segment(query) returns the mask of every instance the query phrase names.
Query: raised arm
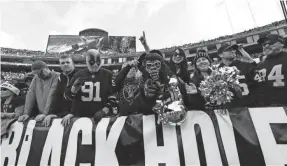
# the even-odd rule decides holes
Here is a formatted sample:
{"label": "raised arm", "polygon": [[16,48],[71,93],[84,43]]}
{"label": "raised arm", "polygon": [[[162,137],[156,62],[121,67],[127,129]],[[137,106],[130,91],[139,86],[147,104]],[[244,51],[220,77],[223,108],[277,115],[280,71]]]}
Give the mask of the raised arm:
{"label": "raised arm", "polygon": [[143,36],[139,37],[141,38],[139,39],[144,47],[144,48],[147,53],[150,51],[149,45],[148,47],[147,41],[145,36],[145,32],[143,30]]}

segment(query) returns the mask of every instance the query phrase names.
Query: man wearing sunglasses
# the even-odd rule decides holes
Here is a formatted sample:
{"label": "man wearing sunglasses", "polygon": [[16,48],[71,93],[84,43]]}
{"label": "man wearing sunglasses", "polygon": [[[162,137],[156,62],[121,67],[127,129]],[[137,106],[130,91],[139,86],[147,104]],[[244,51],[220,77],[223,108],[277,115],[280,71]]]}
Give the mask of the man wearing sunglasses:
{"label": "man wearing sunglasses", "polygon": [[50,111],[49,110],[48,116],[46,116],[43,122],[44,126],[49,126],[53,117],[62,117],[66,115],[66,114],[70,112],[72,103],[70,100],[66,100],[64,97],[64,92],[70,81],[74,75],[77,71],[76,69],[75,71],[74,63],[71,57],[67,55],[62,55],[59,59],[60,69],[61,67],[62,72],[59,77],[57,86],[54,97],[52,99]]}
{"label": "man wearing sunglasses", "polygon": [[52,99],[53,95],[55,92],[58,80],[59,73],[50,70],[45,62],[38,60],[34,62],[33,63],[31,67],[32,72],[35,76],[32,81],[29,88],[26,98],[24,110],[24,114],[18,118],[18,121],[21,122],[26,121],[31,115],[34,108],[34,106],[38,105],[37,106],[39,113],[34,120],[38,121],[42,121],[48,113],[49,112]]}
{"label": "man wearing sunglasses", "polygon": [[257,87],[258,87],[256,95],[258,105],[262,106],[283,105],[287,105],[287,52],[284,51],[283,48],[285,44],[285,41],[283,37],[277,34],[269,34],[262,37],[257,41],[263,48],[263,55],[265,58],[258,66],[258,70],[254,78],[258,83]]}
{"label": "man wearing sunglasses", "polygon": [[[234,66],[240,71],[239,81],[240,83],[241,96],[239,100],[239,98],[234,98],[232,102],[232,107],[239,107],[246,106],[250,105],[251,100],[250,99],[250,92],[255,84],[255,83],[253,79],[255,71],[256,65],[255,61],[251,58],[247,52],[243,49],[242,45],[231,45],[227,43],[223,44],[222,44],[218,51],[219,56],[222,60],[218,67],[229,66],[231,67]],[[240,61],[242,60],[237,60],[236,56],[238,56],[235,54],[240,54],[243,60],[244,58],[246,62]]]}

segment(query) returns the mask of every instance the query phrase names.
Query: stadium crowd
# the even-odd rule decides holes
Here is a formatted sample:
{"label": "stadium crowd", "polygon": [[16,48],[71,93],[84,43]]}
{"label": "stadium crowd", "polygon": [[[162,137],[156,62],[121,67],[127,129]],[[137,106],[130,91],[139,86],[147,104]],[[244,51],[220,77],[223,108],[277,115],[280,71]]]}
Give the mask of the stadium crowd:
{"label": "stadium crowd", "polygon": [[3,78],[3,80],[7,81],[12,80],[18,80],[16,79],[20,80],[23,80],[26,74],[29,74],[24,72],[18,72],[20,73],[16,72],[1,72],[1,74]]}
{"label": "stadium crowd", "polygon": [[[286,22],[283,20],[279,21],[277,21],[270,24],[264,26],[258,27],[251,29],[238,33],[235,34],[222,36],[217,38],[204,41],[202,41],[195,43],[184,44],[184,45],[178,47],[180,47],[186,49],[190,47],[204,44],[208,44],[214,42],[223,40],[228,38],[239,37],[240,37],[253,32],[257,32],[262,30],[266,30],[271,28],[273,27],[277,27],[284,24]],[[35,51],[24,49],[17,49],[1,47],[1,54],[6,55],[10,55],[15,56],[19,55],[26,56],[43,56],[45,55],[47,57],[59,57],[63,55],[64,54],[54,53],[46,53],[42,51]],[[160,50],[163,51],[164,51],[168,49],[172,49],[177,47],[179,46],[171,46],[173,47],[169,47],[162,49]],[[79,54],[75,56],[82,56]],[[128,54],[132,54],[134,53],[130,53]],[[114,51],[113,54],[114,56]],[[123,54],[118,54],[121,55]]]}
{"label": "stadium crowd", "polygon": [[[239,86],[235,87],[231,90],[233,94],[233,98],[231,102],[223,106],[225,108],[279,106],[287,105],[287,53],[283,48],[285,44],[285,40],[282,36],[274,34],[268,34],[260,38],[257,42],[263,47],[263,51],[260,56],[261,61],[257,64],[244,49],[241,45],[231,45],[223,42],[218,51],[220,60],[217,63],[210,59],[208,53],[204,50],[198,50],[193,62],[194,66],[194,72],[190,73],[187,69],[188,63],[184,50],[178,47],[174,50],[173,55],[169,61],[164,60],[164,56],[160,50],[151,50],[148,45],[144,34],[140,40],[146,51],[137,59],[127,62],[122,65],[122,69],[116,74],[101,67],[101,61],[102,53],[96,49],[90,48],[85,54],[86,64],[86,68],[79,71],[74,67],[74,63],[71,57],[67,55],[62,55],[59,59],[59,64],[62,72],[60,73],[50,70],[45,62],[38,60],[34,62],[31,67],[31,73],[24,75],[24,73],[16,76],[24,77],[24,83],[20,84],[16,84],[5,82],[1,84],[1,119],[16,119],[20,122],[24,122],[30,118],[35,118],[36,121],[43,122],[43,125],[49,126],[53,118],[61,117],[63,126],[68,126],[73,117],[92,117],[96,123],[106,116],[127,116],[133,114],[154,114],[154,108],[159,100],[168,103],[175,101],[182,100],[184,107],[188,110],[209,110],[207,99],[202,94],[200,88],[201,83],[209,77],[215,68],[219,69],[226,66],[235,67],[240,71]],[[177,80],[180,94],[170,84],[170,80]],[[5,79],[13,73],[2,73],[2,79]],[[240,53],[241,58],[236,58],[238,53]]]}

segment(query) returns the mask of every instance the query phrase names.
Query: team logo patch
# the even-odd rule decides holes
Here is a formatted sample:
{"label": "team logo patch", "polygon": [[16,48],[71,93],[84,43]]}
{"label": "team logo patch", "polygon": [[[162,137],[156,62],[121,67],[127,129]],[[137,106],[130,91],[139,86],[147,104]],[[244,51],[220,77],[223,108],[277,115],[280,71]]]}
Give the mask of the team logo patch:
{"label": "team logo patch", "polygon": [[124,86],[123,89],[123,97],[124,97],[126,101],[128,101],[130,105],[132,104],[134,100],[139,94],[139,85],[137,84],[128,84]]}

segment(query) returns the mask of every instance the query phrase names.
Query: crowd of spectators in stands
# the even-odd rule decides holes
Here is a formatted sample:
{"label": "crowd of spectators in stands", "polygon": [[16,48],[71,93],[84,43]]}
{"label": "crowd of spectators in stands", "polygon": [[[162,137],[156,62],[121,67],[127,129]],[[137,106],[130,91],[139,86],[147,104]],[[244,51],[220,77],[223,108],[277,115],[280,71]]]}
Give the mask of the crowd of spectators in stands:
{"label": "crowd of spectators in stands", "polygon": [[[280,20],[282,21],[277,21],[267,25],[260,27],[258,27],[251,29],[238,33],[235,34],[222,36],[217,38],[204,41],[205,40],[195,43],[191,43],[180,46],[178,47],[183,47],[181,48],[186,49],[190,47],[204,44],[208,44],[212,42],[219,41],[229,38],[238,37],[240,37],[249,33],[256,32],[263,30],[270,29],[270,28],[279,26],[283,24],[285,24],[285,20]],[[54,53],[46,53],[42,51],[34,51],[25,49],[21,49],[5,48],[2,47],[1,50],[1,54],[4,55],[15,55],[15,56],[19,55],[30,56],[36,56],[55,57],[59,57],[63,55],[64,54]],[[168,49],[172,49],[177,47],[179,46],[173,46],[166,48],[160,50],[163,51],[163,52]],[[134,53],[130,53],[131,56],[132,55],[134,55]],[[123,54],[117,54],[119,55],[117,56],[123,55]],[[83,56],[81,55],[75,55],[78,56]],[[130,55],[129,54],[124,54],[125,55]]]}
{"label": "crowd of spectators in stands", "polygon": [[6,55],[18,55],[33,56],[39,56],[44,55],[44,52],[40,51],[34,51],[26,49],[20,49],[6,48],[2,47],[1,50],[1,54]]}
{"label": "crowd of spectators in stands", "polygon": [[23,72],[1,72],[1,74],[4,78],[4,80],[8,80],[6,81],[18,79],[19,80],[24,79],[24,78],[27,73]]}
{"label": "crowd of spectators in stands", "polygon": [[[277,21],[267,25],[259,27],[251,28],[253,29],[246,30],[242,32],[230,35],[227,35],[219,37],[214,39],[206,40],[205,42],[205,40],[195,43],[191,43],[180,46],[183,48],[186,48],[199,45],[206,44],[217,41],[220,41],[228,38],[239,37],[243,36],[249,33],[257,32],[263,30],[270,29],[270,28],[279,26],[283,24],[285,24],[285,20],[280,20],[282,21]],[[167,48],[166,48],[164,49],[169,49]],[[175,45],[174,47],[176,47]]]}

